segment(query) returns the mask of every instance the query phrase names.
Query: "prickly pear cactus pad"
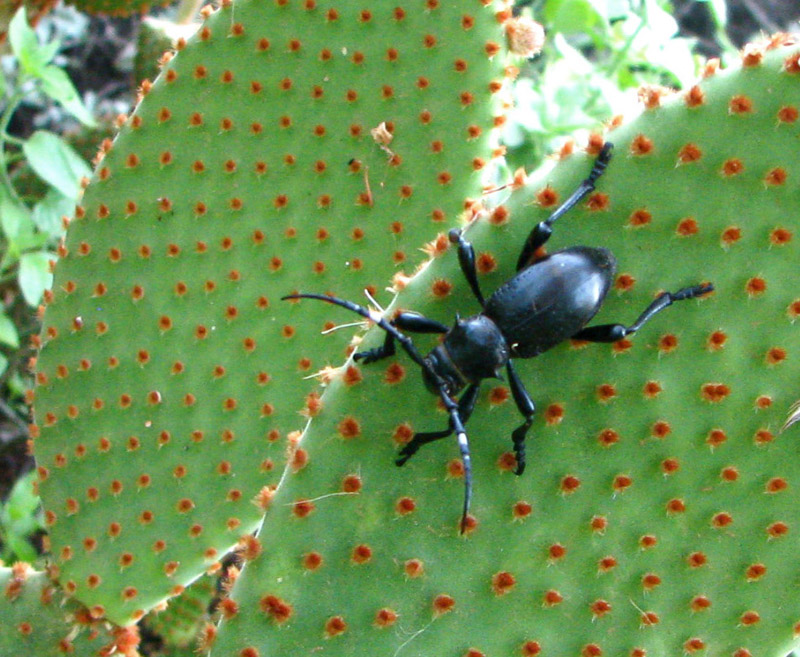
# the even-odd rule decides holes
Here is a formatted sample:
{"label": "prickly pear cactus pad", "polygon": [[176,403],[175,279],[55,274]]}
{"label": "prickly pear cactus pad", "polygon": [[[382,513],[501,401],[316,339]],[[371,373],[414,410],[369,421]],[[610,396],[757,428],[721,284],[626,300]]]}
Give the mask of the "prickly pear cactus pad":
{"label": "prickly pear cactus pad", "polygon": [[[747,50],[739,68],[722,72],[709,65],[706,79],[672,98],[655,89],[642,93],[646,108],[638,118],[591,139],[587,153],[565,149],[562,162],[533,176],[498,206],[490,193],[483,198],[486,209],[464,234],[476,245],[480,283],[487,295],[510,277],[525,236],[585,178],[605,138],[614,144],[614,158],[589,199],[556,223],[548,251],[578,244],[609,247],[619,260],[614,287],[594,323],[632,323],[658,292],[713,281],[714,293],[677,303],[655,317],[636,334],[613,344],[566,343],[530,361],[514,361],[539,410],[528,438],[527,471],[515,478],[510,433],[521,421],[506,383],[487,381],[467,427],[472,449],[475,494],[467,533],[459,536],[463,473],[454,438],[426,445],[401,469],[392,465],[398,448],[416,432],[446,428],[447,416],[422,386],[418,369],[404,353],[371,366],[348,363],[323,394],[322,407],[300,442],[308,457],[305,468],[290,470],[276,493],[255,547],[228,603],[213,655],[394,655],[567,657],[696,655],[779,656],[790,650],[800,629],[798,538],[800,514],[793,491],[800,483],[797,426],[781,429],[800,392],[798,238],[800,207],[800,48],[776,43]],[[394,307],[418,310],[442,322],[479,311],[451,249],[407,284]],[[293,308],[298,320],[321,303],[305,299]],[[327,305],[330,322],[344,321],[350,313]],[[384,336],[373,330],[362,344],[375,347]],[[414,336],[423,351],[436,341]]]}
{"label": "prickly pear cactus pad", "polygon": [[106,629],[94,621],[88,611],[73,601],[64,602],[64,595],[44,572],[35,572],[29,564],[20,562],[9,568],[0,566],[0,616],[4,630],[0,634],[0,655],[35,655],[43,657],[54,657],[66,654],[90,655],[106,648],[111,655],[112,648],[125,655],[131,654],[127,649],[138,646],[138,635],[134,632],[119,632],[116,637],[110,636]]}
{"label": "prickly pear cactus pad", "polygon": [[509,14],[482,2],[418,2],[366,7],[358,3],[275,0],[223,4],[165,66],[105,154],[68,231],[45,314],[35,396],[35,450],[55,560],[64,590],[119,624],[135,620],[167,596],[177,594],[254,528],[291,451],[291,468],[301,470],[307,455],[292,442],[319,405],[312,375],[331,362],[341,363],[349,337],[346,330],[320,337],[320,330],[333,326],[328,308],[309,306],[298,312],[278,299],[293,290],[313,288],[359,298],[366,287],[386,301],[385,286],[405,269],[410,272],[428,257],[419,247],[434,238],[463,211],[464,198],[480,197],[484,170],[496,156],[489,139],[498,119],[506,71],[498,53]]}

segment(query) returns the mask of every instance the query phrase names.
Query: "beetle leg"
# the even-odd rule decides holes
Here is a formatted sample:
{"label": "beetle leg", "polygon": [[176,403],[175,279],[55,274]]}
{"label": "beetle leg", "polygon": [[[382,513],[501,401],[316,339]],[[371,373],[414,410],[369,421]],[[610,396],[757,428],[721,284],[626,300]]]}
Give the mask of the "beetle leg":
{"label": "beetle leg", "polygon": [[517,272],[530,265],[536,251],[547,242],[552,233],[552,224],[581,201],[585,197],[595,189],[595,183],[605,170],[611,158],[613,144],[607,141],[601,149],[587,178],[583,180],[576,190],[544,221],[537,224],[530,233],[524,245],[517,262]]}
{"label": "beetle leg", "polygon": [[460,230],[456,229],[452,229],[449,233],[449,239],[452,244],[458,243],[458,256],[461,269],[474,295],[482,307],[485,306],[485,301],[478,283],[475,262],[475,253],[472,244],[463,238]]}
{"label": "beetle leg", "polygon": [[[445,325],[414,312],[400,312],[390,322],[391,326],[411,332],[420,333],[446,333],[449,329]],[[354,360],[358,361],[362,360],[365,365],[395,354],[395,339],[393,334],[387,332],[383,345],[363,352],[359,352],[354,355]]]}
{"label": "beetle leg", "polygon": [[608,343],[617,341],[637,331],[650,319],[659,312],[677,301],[694,298],[710,292],[714,289],[713,284],[703,284],[681,289],[675,293],[665,292],[657,296],[650,305],[646,308],[632,325],[628,326],[621,324],[605,324],[585,328],[574,335],[573,339]]}
{"label": "beetle leg", "polygon": [[[415,434],[412,439],[401,449],[396,460],[396,465],[402,466],[424,445],[439,439],[444,438],[452,434],[455,430],[453,420],[451,416],[449,429],[440,431],[420,433]],[[455,409],[463,426],[467,422],[474,408],[479,390],[479,386],[475,384],[471,384],[461,397]]]}
{"label": "beetle leg", "polygon": [[514,474],[520,475],[524,472],[526,463],[525,446],[525,440],[527,432],[532,424],[535,411],[535,405],[524,385],[518,375],[510,359],[506,367],[512,394],[518,410],[524,416],[525,420],[523,424],[513,431],[512,436],[513,447],[517,463]]}

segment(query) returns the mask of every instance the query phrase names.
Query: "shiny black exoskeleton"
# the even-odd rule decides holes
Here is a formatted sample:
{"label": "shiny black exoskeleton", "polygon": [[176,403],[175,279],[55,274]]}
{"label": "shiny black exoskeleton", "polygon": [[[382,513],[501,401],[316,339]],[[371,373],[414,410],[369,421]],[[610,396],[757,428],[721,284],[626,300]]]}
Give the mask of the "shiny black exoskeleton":
{"label": "shiny black exoskeleton", "polygon": [[[379,347],[355,354],[354,359],[369,363],[394,355],[396,340],[421,368],[427,389],[440,396],[450,416],[448,428],[441,431],[418,433],[400,450],[396,464],[402,465],[415,454],[422,445],[456,433],[464,466],[465,492],[461,524],[462,534],[465,529],[472,491],[471,464],[468,440],[464,427],[475,406],[481,380],[488,378],[501,378],[505,370],[514,401],[525,421],[511,433],[516,462],[515,474],[521,475],[525,468],[525,436],[533,421],[535,406],[513,366],[513,358],[531,358],[570,338],[595,342],[615,342],[635,332],[654,315],[676,301],[697,297],[714,290],[710,283],[659,294],[632,325],[610,324],[585,327],[601,307],[614,279],[616,264],[613,254],[607,249],[583,246],[570,247],[538,258],[536,252],[552,235],[552,224],[593,190],[611,158],[612,144],[606,143],[602,148],[589,175],[572,195],[545,220],[536,225],[525,242],[517,263],[517,274],[485,300],[478,284],[473,247],[458,230],[449,231],[450,242],[457,244],[460,267],[483,311],[465,319],[457,318],[452,328],[414,312],[399,312],[389,321],[352,302],[326,295],[310,294],[291,294],[283,299],[317,299],[341,306],[372,320],[386,332],[385,342]],[[445,334],[442,342],[424,358],[402,331]],[[452,398],[464,390],[458,402]]]}

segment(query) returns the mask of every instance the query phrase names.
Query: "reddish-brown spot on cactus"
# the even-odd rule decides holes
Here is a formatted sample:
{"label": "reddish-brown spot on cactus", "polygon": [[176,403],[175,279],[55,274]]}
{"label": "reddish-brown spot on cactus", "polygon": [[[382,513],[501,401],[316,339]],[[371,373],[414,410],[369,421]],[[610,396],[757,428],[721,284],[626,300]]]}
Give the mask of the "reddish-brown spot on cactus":
{"label": "reddish-brown spot on cactus", "polygon": [[777,167],[768,171],[764,178],[764,183],[769,186],[779,186],[785,184],[788,176],[786,170],[781,167]]}
{"label": "reddish-brown spot on cactus", "polygon": [[681,164],[686,164],[698,161],[702,158],[703,154],[702,150],[694,143],[687,143],[678,151],[678,162]]}
{"label": "reddish-brown spot on cactus", "polygon": [[773,230],[770,234],[770,243],[773,245],[780,246],[784,245],[788,243],[792,240],[793,235],[791,231],[784,228],[778,227]]}
{"label": "reddish-brown spot on cactus", "polygon": [[360,436],[361,432],[360,424],[354,417],[347,417],[340,422],[337,426],[337,431],[342,438],[351,439]]}
{"label": "reddish-brown spot on cactus", "polygon": [[677,337],[673,334],[665,334],[659,338],[658,347],[659,353],[664,354],[669,353],[677,349],[679,342]]}
{"label": "reddish-brown spot on cactus", "polygon": [[731,177],[739,174],[744,170],[744,166],[741,160],[737,158],[728,158],[723,164],[721,171],[722,175],[727,177]]}
{"label": "reddish-brown spot on cactus", "polygon": [[412,439],[414,432],[410,425],[406,423],[397,426],[395,429],[392,436],[393,441],[399,445],[403,445],[407,443]]}
{"label": "reddish-brown spot on cactus", "polygon": [[391,626],[397,621],[398,615],[395,611],[389,608],[382,608],[376,612],[374,623],[375,627],[383,628]]}
{"label": "reddish-brown spot on cactus", "polygon": [[277,624],[281,624],[289,620],[293,613],[292,605],[277,596],[269,594],[262,597],[259,601],[259,606],[261,611],[273,619]]}
{"label": "reddish-brown spot on cactus", "polygon": [[788,105],[780,108],[777,114],[778,121],[782,123],[795,123],[800,116],[800,112],[798,112],[798,108],[794,106]]}
{"label": "reddish-brown spot on cactus", "polygon": [[718,383],[706,383],[701,386],[701,397],[706,401],[713,403],[718,403],[724,400],[730,393],[730,388],[726,384]]}
{"label": "reddish-brown spot on cactus", "polygon": [[622,292],[628,291],[634,287],[636,280],[632,275],[625,273],[619,275],[616,280],[614,284],[614,288],[619,291]]}
{"label": "reddish-brown spot on cactus", "polygon": [[607,194],[601,193],[598,192],[589,196],[587,200],[586,206],[589,211],[597,212],[598,211],[604,211],[608,209],[610,204],[609,198]]}
{"label": "reddish-brown spot on cactus", "polygon": [[685,503],[682,499],[678,498],[673,498],[667,502],[665,508],[668,515],[675,515],[684,513],[686,511],[686,507]]}
{"label": "reddish-brown spot on cactus", "polygon": [[592,602],[589,606],[590,610],[594,619],[600,618],[611,612],[612,608],[611,604],[607,601],[603,599],[599,599]]}
{"label": "reddish-brown spot on cactus", "polygon": [[321,554],[315,551],[313,551],[304,555],[302,561],[303,567],[307,570],[314,571],[321,567],[323,563],[323,558]]}
{"label": "reddish-brown spot on cactus", "polygon": [[573,475],[568,475],[563,477],[560,484],[560,492],[565,495],[570,494],[578,490],[581,484],[581,482],[579,478]]}
{"label": "reddish-brown spot on cactus", "polygon": [[625,338],[615,342],[612,346],[612,350],[615,355],[622,354],[628,351],[632,348],[633,344],[631,340]]}
{"label": "reddish-brown spot on cactus", "polygon": [[502,571],[495,574],[492,578],[492,589],[496,596],[504,595],[510,592],[514,587],[516,583],[516,579],[512,573],[506,571]]}
{"label": "reddish-brown spot on cactus", "polygon": [[616,493],[620,493],[624,491],[632,485],[633,481],[631,477],[627,475],[621,474],[615,476],[612,482],[612,490]]}
{"label": "reddish-brown spot on cactus", "polygon": [[694,217],[686,217],[679,222],[676,228],[676,232],[679,236],[686,237],[697,234],[699,230],[698,223]]}
{"label": "reddish-brown spot on cactus", "polygon": [[694,108],[703,105],[705,101],[705,94],[701,88],[697,85],[694,85],[688,90],[684,96],[684,101],[687,107]]}
{"label": "reddish-brown spot on cactus", "polygon": [[727,527],[733,523],[733,518],[730,513],[724,512],[720,512],[712,516],[711,522],[712,526],[718,529]]}
{"label": "reddish-brown spot on cactus", "polygon": [[766,483],[765,488],[765,492],[771,494],[782,492],[788,488],[788,483],[784,478],[780,477],[773,477]]}
{"label": "reddish-brown spot on cactus", "polygon": [[395,507],[395,512],[399,515],[403,516],[412,513],[416,510],[416,503],[414,499],[406,496],[401,498],[396,502]]}
{"label": "reddish-brown spot on cactus", "polygon": [[753,278],[749,279],[745,285],[745,291],[749,297],[754,297],[759,296],[767,291],[767,281],[758,276],[754,276]]}
{"label": "reddish-brown spot on cactus", "polygon": [[671,426],[668,422],[663,420],[659,420],[652,425],[651,430],[651,435],[656,438],[660,439],[664,439],[670,434],[672,430]]}
{"label": "reddish-brown spot on cactus", "polygon": [[559,591],[553,589],[546,591],[543,597],[543,606],[548,607],[555,606],[559,604],[563,601],[563,597]]}
{"label": "reddish-brown spot on cactus", "polygon": [[353,474],[351,475],[347,475],[342,481],[342,491],[348,493],[356,493],[360,492],[363,484],[361,478],[357,475]]}
{"label": "reddish-brown spot on cactus", "polygon": [[489,220],[493,225],[498,226],[505,224],[509,220],[510,213],[506,207],[502,205],[498,205],[492,212],[489,217]]}
{"label": "reddish-brown spot on cactus", "polygon": [[751,626],[756,624],[760,622],[761,618],[759,613],[751,610],[743,613],[740,618],[740,621],[743,626]]}
{"label": "reddish-brown spot on cactus", "polygon": [[766,532],[770,538],[779,538],[784,536],[789,533],[789,526],[785,522],[779,521],[771,524],[766,528]]}
{"label": "reddish-brown spot on cactus", "polygon": [[305,499],[296,500],[292,505],[292,512],[295,517],[300,518],[308,517],[316,508],[313,502]]}
{"label": "reddish-brown spot on cactus", "polygon": [[767,395],[760,395],[755,399],[754,407],[759,410],[766,410],[772,405],[773,401],[771,397]]}
{"label": "reddish-brown spot on cactus", "polygon": [[601,431],[598,436],[598,442],[602,445],[600,446],[609,447],[613,445],[618,442],[620,437],[617,431],[613,429],[608,428]]}
{"label": "reddish-brown spot on cactus", "polygon": [[785,72],[791,74],[795,74],[800,73],[800,53],[795,53],[785,58],[783,64],[783,68]]}
{"label": "reddish-brown spot on cactus", "polygon": [[751,582],[756,581],[762,578],[767,573],[767,568],[764,564],[760,563],[754,563],[747,568],[745,572],[745,576],[747,581]]}
{"label": "reddish-brown spot on cactus", "polygon": [[517,501],[512,507],[512,516],[513,520],[522,520],[528,517],[532,512],[532,505],[525,501]]}
{"label": "reddish-brown spot on cactus", "polygon": [[748,114],[753,112],[753,103],[751,99],[744,95],[736,95],[731,98],[728,105],[730,115],[731,114]]}
{"label": "reddish-brown spot on cactus", "polygon": [[755,444],[760,445],[768,444],[774,440],[774,434],[770,431],[766,429],[760,429],[756,431],[753,439]]}
{"label": "reddish-brown spot on cactus", "polygon": [[595,393],[597,398],[599,402],[604,403],[611,401],[617,394],[615,385],[609,383],[605,383],[597,387]]}
{"label": "reddish-brown spot on cactus", "polygon": [[433,611],[436,616],[439,616],[449,612],[454,608],[456,603],[454,598],[446,594],[439,594],[434,598],[432,606],[433,606]]}
{"label": "reddish-brown spot on cactus", "polygon": [[505,403],[510,397],[510,392],[508,388],[504,386],[496,386],[491,389],[489,393],[489,399],[490,405],[495,406]]}
{"label": "reddish-brown spot on cactus", "polygon": [[347,629],[347,624],[342,616],[333,616],[325,622],[325,635],[329,638],[343,634]]}
{"label": "reddish-brown spot on cactus", "polygon": [[708,562],[707,556],[702,552],[697,551],[690,553],[687,557],[687,561],[688,565],[692,568],[697,568],[705,566]]}
{"label": "reddish-brown spot on cactus", "polygon": [[784,361],[787,357],[787,353],[785,349],[781,347],[771,347],[765,355],[765,362],[769,365],[773,366],[778,364]]}
{"label": "reddish-brown spot on cactus", "polygon": [[629,149],[631,154],[635,156],[644,156],[650,154],[653,150],[653,143],[651,139],[639,133],[632,141]]}
{"label": "reddish-brown spot on cactus", "polygon": [[635,227],[640,227],[648,225],[652,220],[652,215],[648,210],[641,208],[632,212],[628,219],[628,225]]}

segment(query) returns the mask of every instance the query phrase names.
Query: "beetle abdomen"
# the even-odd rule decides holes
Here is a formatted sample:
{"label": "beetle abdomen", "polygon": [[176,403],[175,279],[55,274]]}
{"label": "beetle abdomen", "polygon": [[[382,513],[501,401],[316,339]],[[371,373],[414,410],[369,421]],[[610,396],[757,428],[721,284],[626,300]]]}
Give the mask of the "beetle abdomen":
{"label": "beetle abdomen", "polygon": [[511,349],[512,357],[529,358],[545,351],[574,335],[589,322],[599,309],[612,283],[616,267],[615,257],[608,249],[577,246],[555,252],[533,263],[503,285],[488,299],[483,313],[496,323]]}

